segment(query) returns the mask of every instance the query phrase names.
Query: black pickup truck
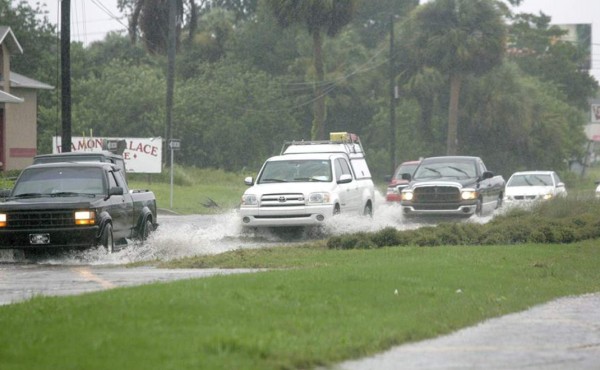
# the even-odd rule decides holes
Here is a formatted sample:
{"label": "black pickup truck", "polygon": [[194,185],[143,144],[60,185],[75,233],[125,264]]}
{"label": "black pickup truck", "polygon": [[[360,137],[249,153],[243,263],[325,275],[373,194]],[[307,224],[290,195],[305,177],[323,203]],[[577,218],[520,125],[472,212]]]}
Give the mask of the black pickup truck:
{"label": "black pickup truck", "polygon": [[116,244],[122,244],[132,237],[143,240],[157,227],[157,208],[154,194],[147,190],[129,190],[122,171],[116,164],[104,162],[59,162],[31,165],[22,171],[12,189],[0,191],[0,198],[5,198],[4,202],[0,203],[0,249],[73,248],[84,248],[103,244],[110,253],[114,250]]}
{"label": "black pickup truck", "polygon": [[408,185],[402,192],[401,206],[405,216],[433,215],[442,216],[458,216],[469,217],[473,215],[479,216],[491,213],[495,209],[501,206],[504,193],[505,181],[502,176],[494,174],[486,169],[484,162],[479,157],[467,156],[444,156],[423,159],[412,176],[404,173],[403,178],[410,181]]}

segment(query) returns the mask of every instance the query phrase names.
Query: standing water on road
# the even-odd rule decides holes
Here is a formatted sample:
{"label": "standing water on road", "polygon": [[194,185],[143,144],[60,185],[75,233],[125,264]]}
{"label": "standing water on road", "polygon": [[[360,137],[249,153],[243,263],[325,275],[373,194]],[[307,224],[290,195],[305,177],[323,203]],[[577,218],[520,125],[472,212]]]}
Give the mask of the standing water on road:
{"label": "standing water on road", "polygon": [[[59,253],[37,258],[35,262],[46,264],[65,264],[116,265],[134,262],[158,260],[162,261],[203,254],[217,254],[232,250],[256,248],[287,245],[291,246],[336,235],[359,232],[375,232],[390,226],[400,230],[414,229],[424,225],[412,220],[403,220],[400,205],[379,201],[372,218],[356,215],[340,215],[328,220],[318,232],[303,229],[259,230],[252,232],[243,231],[239,218],[235,210],[223,214],[213,215],[160,215],[158,219],[160,226],[145,243],[130,242],[128,246],[112,254],[107,254],[103,247]],[[484,223],[490,221],[491,217],[461,221]],[[0,255],[0,262],[13,262],[10,257]]]}

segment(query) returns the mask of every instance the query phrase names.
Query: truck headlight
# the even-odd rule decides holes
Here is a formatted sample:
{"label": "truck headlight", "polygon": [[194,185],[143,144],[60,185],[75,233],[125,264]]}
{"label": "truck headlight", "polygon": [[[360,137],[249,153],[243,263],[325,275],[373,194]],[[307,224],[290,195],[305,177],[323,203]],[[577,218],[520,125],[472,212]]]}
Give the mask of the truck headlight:
{"label": "truck headlight", "polygon": [[554,196],[551,193],[543,195],[543,200],[548,200],[552,198]]}
{"label": "truck headlight", "polygon": [[309,194],[308,199],[308,203],[317,203],[321,204],[330,202],[330,194],[326,192],[316,192],[318,193],[313,193]]}
{"label": "truck headlight", "polygon": [[85,211],[76,211],[75,214],[75,224],[78,225],[94,225],[95,223],[95,213],[96,212],[87,210]]}
{"label": "truck headlight", "polygon": [[478,198],[478,194],[477,191],[473,190],[463,190],[461,193],[461,198],[464,200],[473,200]]}
{"label": "truck headlight", "polygon": [[413,195],[414,195],[412,191],[404,191],[400,194],[402,194],[402,200],[412,201],[411,200],[413,199]]}
{"label": "truck headlight", "polygon": [[7,225],[7,215],[4,213],[0,213],[0,227],[6,227]]}
{"label": "truck headlight", "polygon": [[242,202],[241,204],[246,206],[251,205],[258,205],[258,198],[256,195],[252,194],[244,194],[242,197]]}

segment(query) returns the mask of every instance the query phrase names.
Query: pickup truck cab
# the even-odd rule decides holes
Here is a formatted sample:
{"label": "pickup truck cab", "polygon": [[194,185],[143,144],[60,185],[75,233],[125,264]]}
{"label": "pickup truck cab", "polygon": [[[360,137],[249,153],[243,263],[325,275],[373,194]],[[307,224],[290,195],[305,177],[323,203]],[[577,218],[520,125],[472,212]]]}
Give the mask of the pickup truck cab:
{"label": "pickup truck cab", "polygon": [[4,192],[5,202],[0,203],[0,249],[71,248],[84,248],[99,245],[105,246],[109,252],[113,251],[116,243],[126,242],[130,238],[145,239],[157,226],[157,217],[155,196],[151,191],[129,190],[121,169],[115,164],[103,162],[58,162],[45,164],[35,164],[28,167],[21,172],[12,190]]}
{"label": "pickup truck cab", "polygon": [[410,181],[408,185],[402,192],[401,206],[405,216],[432,215],[469,217],[473,215],[481,216],[490,213],[502,205],[505,187],[505,182],[502,176],[494,174],[488,170],[481,158],[470,156],[443,156],[423,159],[412,176],[408,174],[402,175],[405,179]]}
{"label": "pickup truck cab", "polygon": [[374,202],[374,186],[359,139],[356,135],[347,133],[332,133],[329,141],[297,141],[285,143],[280,155],[269,158],[263,165],[256,178],[249,177],[244,180],[249,187],[243,195],[239,211],[242,225],[246,227],[315,226],[321,225],[329,218],[340,213],[351,213],[372,215]]}
{"label": "pickup truck cab", "polygon": [[65,162],[101,162],[112,163],[118,166],[126,180],[126,169],[125,162],[122,156],[105,150],[104,151],[94,152],[68,152],[48,154],[39,154],[34,157],[33,164],[35,164]]}

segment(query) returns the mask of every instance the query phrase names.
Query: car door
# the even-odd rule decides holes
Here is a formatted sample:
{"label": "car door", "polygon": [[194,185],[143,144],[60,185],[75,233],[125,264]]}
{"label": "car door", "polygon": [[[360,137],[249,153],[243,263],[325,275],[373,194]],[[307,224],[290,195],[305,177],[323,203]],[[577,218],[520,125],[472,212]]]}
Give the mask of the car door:
{"label": "car door", "polygon": [[346,159],[346,158],[341,157],[335,159],[336,175],[336,181],[339,181],[341,175],[349,175],[352,179],[350,182],[338,184],[340,201],[341,203],[342,211],[347,212],[357,212],[361,205],[361,196],[356,179],[351,170],[350,165]]}
{"label": "car door", "polygon": [[113,233],[115,239],[119,239],[131,237],[131,232],[134,224],[133,215],[134,213],[132,197],[128,190],[127,184],[118,169],[107,172],[108,178],[109,188],[119,187],[123,188],[123,195],[112,195],[109,200],[110,204],[108,211],[111,216],[113,224]]}
{"label": "car door", "polygon": [[[482,196],[483,207],[486,213],[494,209],[497,205],[500,194],[500,189],[496,186],[494,178],[490,178],[481,180],[479,186],[479,190]],[[476,163],[478,173],[482,176],[487,170],[482,160],[478,159]]]}

